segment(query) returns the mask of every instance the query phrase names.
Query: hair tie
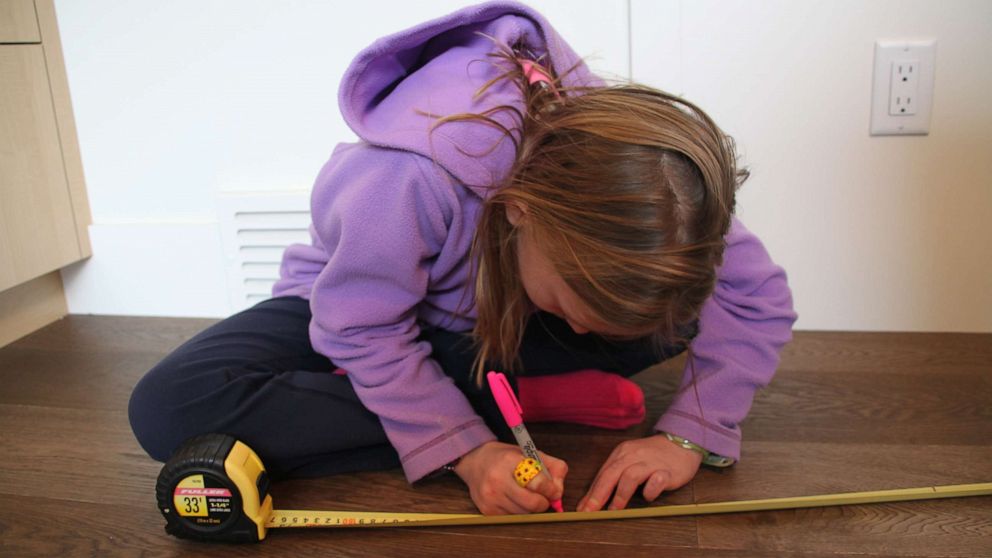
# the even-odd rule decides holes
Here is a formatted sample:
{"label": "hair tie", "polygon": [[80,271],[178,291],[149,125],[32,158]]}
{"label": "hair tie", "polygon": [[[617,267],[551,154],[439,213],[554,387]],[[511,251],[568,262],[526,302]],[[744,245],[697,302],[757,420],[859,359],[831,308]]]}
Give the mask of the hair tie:
{"label": "hair tie", "polygon": [[532,61],[527,59],[517,59],[522,67],[524,75],[531,85],[538,84],[544,89],[552,91],[557,98],[561,97],[552,82],[551,76],[544,68]]}

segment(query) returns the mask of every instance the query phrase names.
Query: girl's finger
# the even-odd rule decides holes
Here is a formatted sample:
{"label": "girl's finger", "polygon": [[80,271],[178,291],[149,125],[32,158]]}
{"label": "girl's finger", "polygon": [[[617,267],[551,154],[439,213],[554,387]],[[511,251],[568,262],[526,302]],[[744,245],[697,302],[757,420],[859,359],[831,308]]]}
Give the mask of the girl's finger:
{"label": "girl's finger", "polygon": [[656,470],[651,475],[646,482],[642,493],[646,501],[653,502],[662,492],[670,484],[671,476],[669,472],[664,470]]}
{"label": "girl's finger", "polygon": [[568,472],[568,466],[565,461],[545,454],[543,452],[539,452],[542,460],[553,478],[559,481],[563,484],[565,478]]}
{"label": "girl's finger", "polygon": [[549,501],[560,499],[562,495],[561,485],[547,474],[541,472],[529,481],[525,488],[529,491],[540,495]]}
{"label": "girl's finger", "polygon": [[527,513],[538,513],[547,510],[550,506],[550,501],[542,495],[520,487],[514,483],[508,495],[508,499],[516,513],[526,514]]}
{"label": "girl's finger", "polygon": [[610,510],[619,509],[624,509],[632,496],[633,496],[640,484],[651,476],[652,471],[648,465],[643,463],[637,463],[626,468],[621,474],[618,480],[614,497],[609,507]]}
{"label": "girl's finger", "polygon": [[479,507],[479,510],[485,515],[505,515],[519,513],[516,506],[504,495],[498,495],[493,498],[493,500]]}
{"label": "girl's finger", "polygon": [[503,505],[499,505],[495,506],[497,510],[494,515],[511,515],[520,513],[517,507],[508,502]]}
{"label": "girl's finger", "polygon": [[610,495],[613,491],[623,469],[622,464],[618,461],[608,461],[600,470],[590,489],[578,506],[578,511],[598,511],[605,505]]}

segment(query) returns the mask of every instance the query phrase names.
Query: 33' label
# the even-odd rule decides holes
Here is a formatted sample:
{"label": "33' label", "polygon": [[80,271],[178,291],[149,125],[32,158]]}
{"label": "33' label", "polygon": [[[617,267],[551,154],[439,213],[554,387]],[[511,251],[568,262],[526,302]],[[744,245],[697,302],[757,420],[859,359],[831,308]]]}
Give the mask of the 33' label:
{"label": "33' label", "polygon": [[229,514],[230,508],[231,493],[227,488],[209,487],[205,486],[203,475],[198,474],[186,477],[177,484],[174,493],[173,506],[179,515],[185,517],[208,517],[212,512]]}

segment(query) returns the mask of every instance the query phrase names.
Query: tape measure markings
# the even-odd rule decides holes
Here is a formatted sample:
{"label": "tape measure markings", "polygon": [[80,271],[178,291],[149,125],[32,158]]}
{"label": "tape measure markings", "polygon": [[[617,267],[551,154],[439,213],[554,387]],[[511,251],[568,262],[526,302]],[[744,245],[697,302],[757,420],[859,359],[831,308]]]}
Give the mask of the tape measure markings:
{"label": "tape measure markings", "polygon": [[791,497],[650,507],[608,511],[529,514],[492,516],[466,514],[363,512],[300,510],[274,510],[266,523],[268,528],[291,527],[391,527],[452,526],[547,523],[662,517],[682,516],[821,507],[992,495],[992,482],[986,483],[967,484]]}
{"label": "tape measure markings", "polygon": [[266,523],[267,528],[284,527],[345,527],[368,526],[394,526],[401,523],[421,523],[425,521],[444,521],[485,517],[478,514],[449,514],[415,513],[370,512],[334,511],[300,510],[274,510]]}

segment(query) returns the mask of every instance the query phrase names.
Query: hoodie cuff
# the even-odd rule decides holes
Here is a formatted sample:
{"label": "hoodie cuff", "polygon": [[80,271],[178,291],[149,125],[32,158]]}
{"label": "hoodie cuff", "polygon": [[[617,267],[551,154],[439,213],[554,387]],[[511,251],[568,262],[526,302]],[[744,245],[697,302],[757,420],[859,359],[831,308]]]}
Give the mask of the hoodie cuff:
{"label": "hoodie cuff", "polygon": [[401,457],[401,463],[408,481],[412,484],[485,443],[498,439],[480,417],[444,435],[437,438]]}
{"label": "hoodie cuff", "polygon": [[657,432],[666,432],[690,440],[713,454],[731,458],[739,462],[741,445],[739,430],[734,430],[701,421],[698,417],[683,414],[677,411],[669,411],[662,416],[653,428]]}

